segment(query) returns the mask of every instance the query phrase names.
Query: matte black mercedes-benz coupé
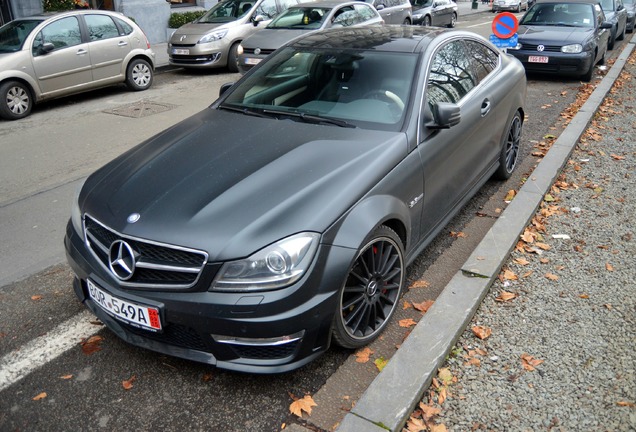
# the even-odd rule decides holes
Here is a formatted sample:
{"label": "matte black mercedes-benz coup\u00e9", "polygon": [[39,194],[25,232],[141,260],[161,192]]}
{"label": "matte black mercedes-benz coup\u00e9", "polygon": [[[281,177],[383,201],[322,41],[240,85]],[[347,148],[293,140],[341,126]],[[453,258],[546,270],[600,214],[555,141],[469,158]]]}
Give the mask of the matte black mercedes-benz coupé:
{"label": "matte black mercedes-benz coup\u00e9", "polygon": [[264,60],[235,84],[221,88],[221,96],[211,106],[128,151],[89,176],[77,196],[65,240],[68,259],[77,276],[73,286],[79,298],[118,336],[136,346],[229,369],[271,373],[299,368],[325,351],[332,340],[347,348],[361,347],[376,338],[388,324],[404,288],[406,267],[490,177],[509,178],[518,162],[527,82],[522,64],[473,33],[429,28],[388,26],[331,30],[296,39]]}

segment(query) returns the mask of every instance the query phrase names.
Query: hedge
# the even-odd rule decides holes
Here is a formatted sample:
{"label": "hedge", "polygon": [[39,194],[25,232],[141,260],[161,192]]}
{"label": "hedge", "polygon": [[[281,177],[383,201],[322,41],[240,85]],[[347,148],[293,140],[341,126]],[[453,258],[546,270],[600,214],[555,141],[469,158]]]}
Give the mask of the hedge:
{"label": "hedge", "polygon": [[169,28],[178,28],[185,24],[192,22],[200,17],[206,13],[206,11],[191,11],[189,12],[185,12],[181,13],[177,12],[171,14],[168,25]]}

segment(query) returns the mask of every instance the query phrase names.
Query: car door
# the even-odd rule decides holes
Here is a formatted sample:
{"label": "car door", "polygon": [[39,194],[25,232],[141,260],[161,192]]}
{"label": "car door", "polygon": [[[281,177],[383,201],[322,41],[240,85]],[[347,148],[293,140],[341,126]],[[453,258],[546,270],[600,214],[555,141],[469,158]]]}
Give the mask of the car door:
{"label": "car door", "polygon": [[[86,86],[92,81],[90,57],[87,44],[82,39],[79,20],[74,15],[56,20],[45,26],[35,37],[32,45],[33,65],[40,89],[43,95],[64,94],[68,89]],[[45,44],[52,44],[53,51],[44,51]]]}
{"label": "car door", "polygon": [[452,8],[450,4],[450,0],[436,0],[433,2],[432,19],[432,25],[437,26],[445,26],[450,23],[450,17],[449,12],[452,12]]}
{"label": "car door", "polygon": [[500,147],[501,136],[495,131],[502,130],[508,116],[497,107],[495,99],[503,98],[503,87],[496,91],[497,84],[491,74],[499,64],[498,53],[475,41],[454,40],[444,45],[433,55],[427,78],[424,106],[430,113],[423,118],[430,118],[436,104],[445,102],[455,104],[460,108],[461,118],[460,123],[447,129],[431,129],[423,127],[418,149],[423,164],[424,186],[424,198],[421,231],[426,235],[435,229],[476,185],[495,163]]}
{"label": "car door", "polygon": [[88,31],[89,37],[89,50],[92,68],[93,68],[93,81],[99,81],[116,79],[124,76],[125,71],[122,68],[124,60],[131,50],[131,45],[128,36],[119,29],[116,24],[110,16],[101,14],[86,14],[84,18]]}

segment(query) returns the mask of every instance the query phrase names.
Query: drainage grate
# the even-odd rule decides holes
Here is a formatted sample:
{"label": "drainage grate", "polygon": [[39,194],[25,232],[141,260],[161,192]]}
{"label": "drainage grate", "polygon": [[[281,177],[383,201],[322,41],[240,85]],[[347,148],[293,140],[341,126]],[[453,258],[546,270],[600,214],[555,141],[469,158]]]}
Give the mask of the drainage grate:
{"label": "drainage grate", "polygon": [[140,118],[171,110],[177,107],[177,105],[165,103],[161,103],[143,100],[134,103],[102,111],[105,113],[128,117],[135,118]]}

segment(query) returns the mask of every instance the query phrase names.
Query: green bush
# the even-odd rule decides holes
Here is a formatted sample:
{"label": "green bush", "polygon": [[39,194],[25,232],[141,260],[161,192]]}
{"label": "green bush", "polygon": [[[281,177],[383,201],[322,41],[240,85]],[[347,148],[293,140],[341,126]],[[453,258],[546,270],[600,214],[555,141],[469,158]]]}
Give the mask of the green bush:
{"label": "green bush", "polygon": [[178,28],[185,24],[192,22],[202,16],[207,11],[193,11],[189,12],[182,12],[184,13],[175,12],[171,14],[168,25],[169,28]]}
{"label": "green bush", "polygon": [[71,10],[75,9],[75,4],[76,6],[75,0],[43,0],[42,4],[44,12],[56,11],[60,11]]}

